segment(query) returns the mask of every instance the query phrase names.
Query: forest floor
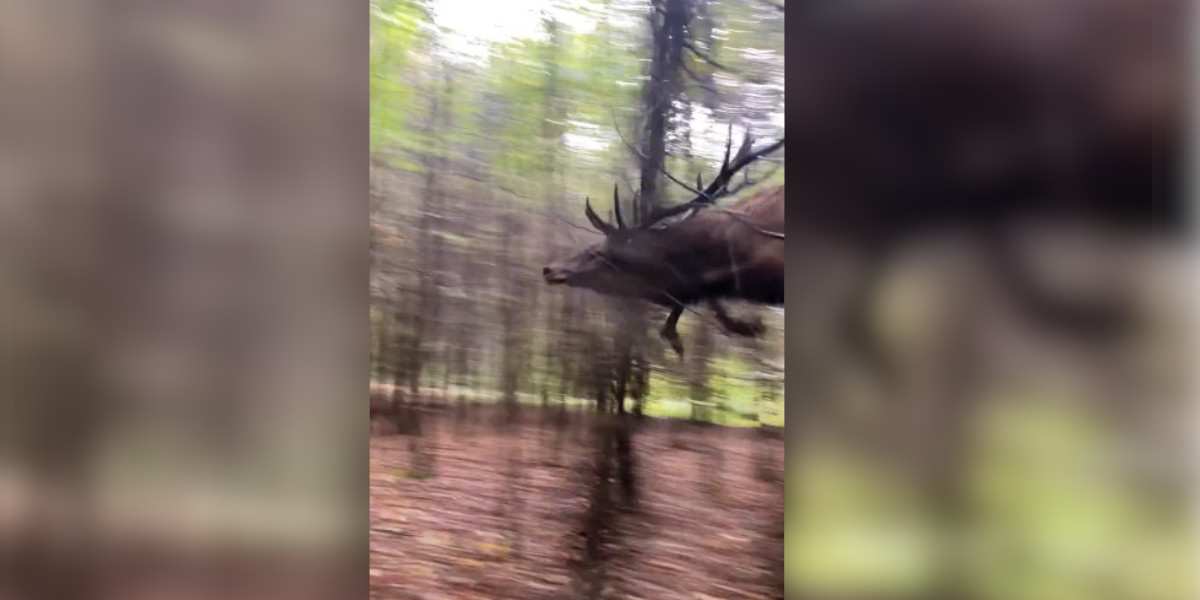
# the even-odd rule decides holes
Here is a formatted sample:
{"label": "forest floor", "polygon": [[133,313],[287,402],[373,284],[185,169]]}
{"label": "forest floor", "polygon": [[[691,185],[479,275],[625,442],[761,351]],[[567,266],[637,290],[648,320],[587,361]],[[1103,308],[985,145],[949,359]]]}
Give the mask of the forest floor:
{"label": "forest floor", "polygon": [[[725,600],[782,598],[783,532],[783,440],[777,435],[677,421],[645,419],[630,434],[638,502],[628,505],[613,479],[596,477],[604,428],[588,413],[572,412],[556,420],[556,411],[524,410],[515,424],[502,427],[493,408],[422,412],[421,435],[395,435],[390,422],[373,423],[370,453],[370,597],[379,599],[418,600],[452,599],[521,600],[596,598],[657,600],[694,599]],[[598,490],[610,490],[611,509],[596,515]],[[599,530],[586,526],[589,518],[604,524]],[[588,535],[599,541],[588,553]]]}

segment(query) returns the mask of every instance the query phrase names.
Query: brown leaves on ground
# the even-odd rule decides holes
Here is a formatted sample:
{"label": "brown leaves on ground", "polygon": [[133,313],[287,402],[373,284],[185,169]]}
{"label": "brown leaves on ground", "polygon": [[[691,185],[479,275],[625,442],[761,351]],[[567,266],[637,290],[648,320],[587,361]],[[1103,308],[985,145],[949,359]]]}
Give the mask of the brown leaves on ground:
{"label": "brown leaves on ground", "polygon": [[[635,510],[616,509],[608,520],[599,563],[584,564],[585,522],[595,482],[590,480],[596,447],[589,417],[577,414],[563,430],[543,423],[538,415],[503,430],[487,419],[462,420],[450,415],[425,415],[424,437],[376,436],[371,439],[370,578],[372,599],[558,600],[586,597],[585,589],[600,590],[598,597],[647,600],[780,598],[781,592],[783,501],[783,441],[759,436],[754,432],[649,420],[632,434],[640,502]],[[590,587],[582,581],[599,573],[602,584]],[[612,496],[619,506],[619,486],[613,481]]]}

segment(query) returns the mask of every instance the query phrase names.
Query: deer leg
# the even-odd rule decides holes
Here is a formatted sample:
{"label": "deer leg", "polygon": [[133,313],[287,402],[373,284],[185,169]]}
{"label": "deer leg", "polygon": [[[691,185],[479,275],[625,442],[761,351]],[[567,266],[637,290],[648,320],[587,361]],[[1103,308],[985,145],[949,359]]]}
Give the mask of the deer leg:
{"label": "deer leg", "polygon": [[666,321],[660,331],[660,336],[666,340],[679,356],[683,356],[684,349],[676,329],[677,322],[681,315],[684,309],[683,305],[675,305],[672,309]]}
{"label": "deer leg", "polygon": [[765,330],[765,327],[760,319],[756,318],[751,320],[742,320],[731,316],[717,300],[714,299],[709,301],[709,306],[713,311],[717,319],[725,330],[732,334],[747,337],[755,337],[762,334]]}

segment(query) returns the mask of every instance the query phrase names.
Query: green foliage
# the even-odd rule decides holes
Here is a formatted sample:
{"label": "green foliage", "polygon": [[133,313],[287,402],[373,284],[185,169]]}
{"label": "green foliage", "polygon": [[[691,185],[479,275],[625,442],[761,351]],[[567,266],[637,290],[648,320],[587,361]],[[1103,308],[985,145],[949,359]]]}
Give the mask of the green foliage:
{"label": "green foliage", "polygon": [[928,588],[934,576],[936,548],[926,516],[921,512],[917,490],[903,478],[882,468],[877,462],[847,450],[813,446],[788,458],[789,471],[786,538],[787,588],[816,597],[838,597],[843,594],[866,597],[918,598]]}
{"label": "green foliage", "polygon": [[1044,387],[1033,392],[1016,392],[997,396],[977,418],[967,468],[967,519],[958,535],[947,535],[913,483],[874,457],[829,442],[809,444],[789,457],[787,538],[788,589],[816,596],[923,598],[932,591],[938,565],[952,559],[964,561],[967,584],[975,597],[998,600],[1056,600],[1129,599],[1179,600],[1196,597],[1197,585],[1192,559],[1194,551],[1184,508],[1168,504],[1145,488],[1132,485],[1120,459],[1119,434],[1093,416],[1086,405]]}
{"label": "green foliage", "polygon": [[[739,357],[718,356],[710,363],[708,385],[711,396],[709,401],[712,405],[710,416],[712,423],[732,427],[755,427],[761,424],[780,427],[784,425],[781,397],[763,398],[763,384],[752,380],[746,375],[755,371],[754,367]],[[651,375],[645,413],[649,416],[686,419],[692,416],[692,400],[688,381],[656,372]],[[778,383],[771,383],[772,392]]]}
{"label": "green foliage", "polygon": [[404,145],[404,133],[412,126],[408,118],[414,112],[418,91],[412,84],[412,78],[418,71],[422,51],[429,41],[425,24],[429,18],[429,12],[423,0],[372,0],[370,7],[371,34],[370,47],[370,143],[373,154],[389,146]]}
{"label": "green foliage", "polygon": [[[378,285],[389,302],[416,297],[416,276],[424,267],[415,256],[419,238],[433,240],[449,255],[475,255],[489,274],[508,261],[525,267],[529,257],[504,257],[498,245],[506,225],[494,217],[507,211],[525,223],[551,211],[581,222],[584,197],[607,198],[614,180],[636,181],[637,162],[613,129],[617,124],[628,139],[635,139],[649,34],[645,4],[593,0],[571,3],[570,10],[586,20],[567,15],[563,6],[552,5],[537,36],[486,41],[486,53],[469,57],[455,54],[454,34],[433,22],[438,9],[434,0],[376,0],[371,3],[371,151],[374,159],[406,174],[390,177],[386,195],[387,240],[380,240],[378,254],[392,281]],[[710,372],[712,419],[731,426],[757,425],[761,404],[759,385],[744,376],[750,365],[727,359]],[[378,358],[391,347],[402,353],[424,345],[419,318],[398,319],[385,328],[376,316],[371,331],[404,342],[388,344],[373,339],[372,352],[376,365],[395,360]],[[656,375],[650,379],[647,413],[653,416],[691,416],[689,391]],[[490,285],[463,293],[471,284],[461,284],[457,290],[439,290],[439,298],[474,303],[474,313],[494,315],[498,304],[522,301],[520,293]],[[552,353],[564,332],[545,330],[541,315],[521,324],[523,338],[535,355]],[[562,374],[553,361],[533,360],[523,376],[522,394],[545,387],[556,389]],[[488,362],[472,377],[480,395],[487,398],[500,383],[493,381],[494,363]],[[698,169],[711,174],[717,166],[695,158],[678,158],[669,167],[694,175]],[[419,237],[413,229],[425,207],[436,205],[435,231]],[[432,171],[443,199],[428,205],[422,197],[431,185],[422,176]],[[435,380],[450,368],[437,358],[420,368]],[[595,310],[588,313],[589,327],[611,330]],[[522,239],[523,252],[546,250],[534,239]],[[782,38],[769,42],[782,67]],[[782,410],[776,407],[765,421],[781,424]],[[530,228],[542,237],[549,228],[543,225]],[[727,113],[735,117],[742,108],[726,105]],[[672,198],[680,198],[680,191],[671,186]],[[781,403],[778,393],[767,404]],[[755,28],[753,18],[741,26]]]}
{"label": "green foliage", "polygon": [[[441,52],[427,5],[418,0],[389,0],[371,4],[371,151],[394,166],[416,171],[420,158],[436,151],[427,128],[430,101],[439,92],[444,73],[453,69],[454,93],[438,97],[452,113],[453,126],[437,133],[438,139],[454,149],[472,145],[482,149],[488,170],[503,186],[525,197],[540,197],[538,184],[548,178],[546,155],[552,149],[559,150],[560,171],[569,190],[596,190],[595,196],[610,186],[612,167],[624,168],[631,158],[613,131],[614,114],[631,136],[635,120],[628,109],[636,106],[641,83],[644,25],[640,7],[617,8],[602,2],[585,3],[582,7],[598,18],[593,29],[577,32],[564,23],[554,22],[555,35],[492,43],[482,64],[453,62]],[[577,147],[564,146],[568,135],[586,137],[590,143]]]}
{"label": "green foliage", "polygon": [[971,567],[987,598],[1010,600],[1111,598],[1178,599],[1195,597],[1197,590],[1189,559],[1193,551],[1176,513],[1159,512],[1156,500],[1129,480],[1121,465],[1117,435],[1080,407],[1055,396],[1035,392],[1000,403],[982,417],[973,464],[969,471],[975,521]]}

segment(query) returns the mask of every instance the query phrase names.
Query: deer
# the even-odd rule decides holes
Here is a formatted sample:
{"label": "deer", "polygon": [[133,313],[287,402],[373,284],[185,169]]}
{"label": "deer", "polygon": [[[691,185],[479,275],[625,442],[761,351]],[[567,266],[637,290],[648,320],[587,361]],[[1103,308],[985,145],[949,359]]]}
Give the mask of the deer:
{"label": "deer", "polygon": [[[986,265],[1027,316],[1050,328],[1081,339],[1108,340],[1130,331],[1134,316],[1116,298],[1077,303],[1048,292],[1019,250],[1019,234],[1031,223],[1076,223],[1128,237],[1171,242],[1188,241],[1190,209],[1181,188],[1186,111],[1185,68],[1183,3],[1177,0],[1079,3],[1076,20],[1040,18],[1058,3],[1022,2],[1002,19],[990,18],[984,2],[925,9],[916,4],[862,11],[847,6],[805,12],[804,33],[791,41],[800,49],[789,59],[787,125],[792,142],[789,178],[793,231],[832,239],[862,258],[866,271],[840,308],[839,327],[856,352],[876,361],[865,318],[884,269],[897,250],[924,236],[959,230],[978,242]],[[674,325],[682,311],[696,302],[707,302],[728,332],[754,335],[760,328],[728,318],[719,301],[734,298],[769,304],[783,300],[783,189],[771,190],[724,209],[715,205],[733,173],[758,152],[745,149],[702,191],[665,174],[694,193],[689,202],[657,212],[637,227],[626,227],[618,211],[615,225],[600,220],[585,202],[588,220],[606,236],[604,241],[543,269],[547,283],[589,288],[605,294],[639,297],[672,309],[660,334],[681,352]]]}
{"label": "deer", "polygon": [[[658,334],[682,357],[684,349],[676,328],[683,311],[696,304],[706,303],[724,330],[737,336],[756,337],[765,331],[760,320],[743,320],[730,315],[720,301],[736,299],[762,305],[781,306],[784,302],[784,188],[780,186],[752,195],[726,207],[717,207],[716,201],[755,184],[743,169],[784,146],[784,139],[754,149],[752,136],[747,132],[738,151],[731,157],[732,125],[720,171],[706,186],[699,174],[694,188],[663,170],[666,176],[693,194],[690,201],[654,210],[640,224],[627,224],[622,214],[619,189],[614,185],[613,198],[614,223],[604,220],[593,210],[589,198],[585,198],[585,217],[605,238],[572,255],[544,266],[543,275],[546,283],[588,289],[610,296],[638,298],[671,310]],[[729,183],[738,172],[743,173],[744,182],[731,188]]]}

